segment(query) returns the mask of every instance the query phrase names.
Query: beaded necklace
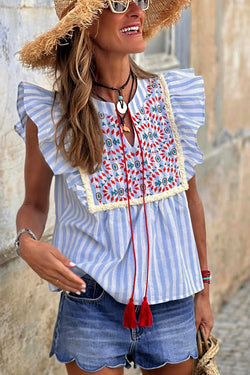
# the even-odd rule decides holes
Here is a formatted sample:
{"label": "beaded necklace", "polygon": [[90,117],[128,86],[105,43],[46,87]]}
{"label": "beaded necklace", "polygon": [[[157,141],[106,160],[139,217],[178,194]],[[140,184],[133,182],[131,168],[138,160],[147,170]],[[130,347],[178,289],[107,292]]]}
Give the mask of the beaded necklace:
{"label": "beaded necklace", "polygon": [[[133,74],[131,70],[130,71],[129,75],[125,83],[119,88],[110,87],[106,85],[93,81],[94,85],[108,89],[115,91],[118,91],[118,102],[116,103],[116,107],[117,113],[119,117],[121,125],[123,131],[128,132],[130,132],[130,130],[125,124],[125,117],[128,111],[128,107],[127,103],[123,100],[122,91],[128,84],[131,76],[132,76],[132,82],[128,100],[128,104],[129,103],[132,97],[135,79]],[[105,102],[107,102],[104,98],[97,94],[95,95],[100,99]]]}

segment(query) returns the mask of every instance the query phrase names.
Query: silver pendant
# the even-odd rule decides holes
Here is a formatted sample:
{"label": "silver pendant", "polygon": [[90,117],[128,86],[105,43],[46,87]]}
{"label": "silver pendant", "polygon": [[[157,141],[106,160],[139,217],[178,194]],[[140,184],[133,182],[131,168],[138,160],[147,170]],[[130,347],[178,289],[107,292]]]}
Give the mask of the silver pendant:
{"label": "silver pendant", "polygon": [[116,105],[116,107],[119,113],[121,114],[125,114],[127,112],[127,108],[128,108],[126,103],[123,101],[118,101]]}

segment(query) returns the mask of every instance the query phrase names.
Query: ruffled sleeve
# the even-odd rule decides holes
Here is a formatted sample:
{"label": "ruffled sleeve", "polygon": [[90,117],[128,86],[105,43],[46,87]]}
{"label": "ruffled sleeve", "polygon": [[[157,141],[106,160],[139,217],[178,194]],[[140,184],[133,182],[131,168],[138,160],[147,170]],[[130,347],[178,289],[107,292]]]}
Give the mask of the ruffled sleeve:
{"label": "ruffled sleeve", "polygon": [[80,174],[79,169],[71,166],[62,156],[60,152],[57,153],[55,141],[55,123],[60,119],[61,111],[59,103],[55,101],[53,109],[53,118],[52,115],[52,107],[54,99],[54,93],[32,84],[21,82],[18,87],[17,108],[19,116],[19,120],[15,125],[15,130],[22,138],[25,142],[25,137],[27,118],[30,117],[38,129],[38,137],[39,147],[47,163],[55,175],[64,175],[69,189],[73,190],[77,193],[78,197],[82,203],[86,204],[86,196]]}
{"label": "ruffled sleeve", "polygon": [[184,158],[185,170],[188,181],[195,173],[195,166],[203,162],[203,156],[197,143],[197,133],[200,127],[204,125],[205,117],[205,102],[204,85],[202,77],[194,75],[193,69],[187,69],[183,70],[176,70],[165,72],[163,75],[169,89],[170,99],[175,121],[177,127],[181,142]]}

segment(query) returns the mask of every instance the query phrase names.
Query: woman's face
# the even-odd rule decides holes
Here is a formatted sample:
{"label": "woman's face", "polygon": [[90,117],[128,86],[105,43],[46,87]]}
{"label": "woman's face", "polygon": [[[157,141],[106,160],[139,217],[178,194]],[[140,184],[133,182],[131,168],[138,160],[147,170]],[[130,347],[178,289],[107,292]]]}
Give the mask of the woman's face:
{"label": "woman's face", "polygon": [[99,49],[108,53],[127,54],[143,52],[145,49],[145,43],[142,36],[142,30],[145,16],[144,11],[133,2],[131,2],[127,11],[121,14],[112,13],[111,9],[104,9],[100,16],[88,30],[94,45],[94,50]]}

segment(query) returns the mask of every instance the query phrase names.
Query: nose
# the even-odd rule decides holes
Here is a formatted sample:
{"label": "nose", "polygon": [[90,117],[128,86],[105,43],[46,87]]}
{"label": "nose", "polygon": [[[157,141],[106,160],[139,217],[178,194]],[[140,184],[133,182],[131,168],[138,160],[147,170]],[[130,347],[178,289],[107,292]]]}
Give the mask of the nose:
{"label": "nose", "polygon": [[144,11],[134,2],[134,0],[133,0],[131,1],[130,2],[129,7],[127,11],[127,14],[131,17],[141,18],[142,17],[143,19],[144,15]]}

